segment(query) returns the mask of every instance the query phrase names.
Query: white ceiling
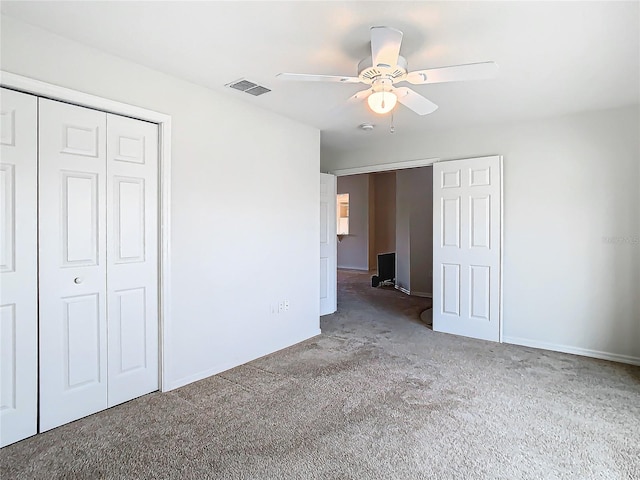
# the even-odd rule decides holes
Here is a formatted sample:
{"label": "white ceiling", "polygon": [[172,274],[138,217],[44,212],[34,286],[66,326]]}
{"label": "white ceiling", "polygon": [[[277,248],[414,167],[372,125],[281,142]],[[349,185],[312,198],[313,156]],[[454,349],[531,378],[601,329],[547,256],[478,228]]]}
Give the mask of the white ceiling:
{"label": "white ceiling", "polygon": [[[400,105],[395,114],[396,131],[404,133],[485,123],[507,122],[638,103],[640,99],[640,17],[639,2],[337,2],[2,2],[2,13],[129,60],[193,82],[322,129],[323,146],[338,148],[356,147],[372,135],[388,135],[389,118],[376,116],[364,104],[339,110],[347,98],[364,86],[356,84],[291,83],[274,78],[280,72],[355,75],[358,60],[370,54],[369,27],[379,25],[393,26],[405,32],[401,53],[408,59],[410,70],[493,60],[501,66],[496,80],[415,86],[416,90],[441,107],[433,114],[421,118]],[[266,86],[273,91],[258,98],[223,87],[227,83],[243,77]],[[359,131],[356,127],[366,121],[380,127],[370,134]]]}

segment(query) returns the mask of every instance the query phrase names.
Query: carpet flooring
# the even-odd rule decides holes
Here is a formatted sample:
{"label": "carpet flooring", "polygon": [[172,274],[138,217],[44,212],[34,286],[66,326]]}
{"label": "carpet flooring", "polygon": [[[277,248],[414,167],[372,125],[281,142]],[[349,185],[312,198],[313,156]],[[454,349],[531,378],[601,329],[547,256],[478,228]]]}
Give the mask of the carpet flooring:
{"label": "carpet flooring", "polygon": [[31,438],[0,450],[0,478],[14,479],[458,479],[640,479],[640,368],[587,358],[436,333],[420,320],[420,313],[431,304],[429,299],[412,298],[390,288],[371,289],[367,274],[340,271],[339,312],[322,318],[322,335],[282,351],[168,393],[154,393]]}

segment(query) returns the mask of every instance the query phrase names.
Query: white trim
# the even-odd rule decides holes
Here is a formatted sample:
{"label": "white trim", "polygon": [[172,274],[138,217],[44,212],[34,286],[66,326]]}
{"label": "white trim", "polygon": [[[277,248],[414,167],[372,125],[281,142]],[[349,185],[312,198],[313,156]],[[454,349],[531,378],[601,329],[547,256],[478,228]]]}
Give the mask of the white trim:
{"label": "white trim", "polygon": [[504,320],[503,316],[504,310],[504,269],[503,265],[504,253],[504,177],[503,156],[499,155],[500,177],[500,198],[501,202],[500,207],[500,248],[499,271],[500,278],[499,285],[499,310],[498,314],[499,318],[499,343],[503,343]]}
{"label": "white trim", "polygon": [[360,174],[381,172],[386,171],[406,169],[428,166],[440,160],[437,158],[431,158],[429,159],[425,159],[405,161],[357,167],[336,170],[329,172],[339,177]]}
{"label": "white trim", "polygon": [[396,289],[408,295],[411,295],[410,291],[407,289],[398,285],[394,285],[395,289]]}
{"label": "white trim", "polygon": [[0,83],[3,87],[13,89],[43,97],[75,104],[111,113],[133,117],[159,124],[167,121],[171,122],[171,116],[161,113],[143,108],[85,93],[33,79],[12,73],[0,70]]}
{"label": "white trim", "polygon": [[172,338],[171,273],[171,142],[172,136],[170,115],[165,122],[159,123],[160,143],[160,209],[161,213],[160,226],[160,240],[161,245],[159,278],[160,320],[159,330],[160,334],[160,391],[165,392],[169,390],[168,367],[172,358],[170,346],[170,340]]}
{"label": "white trim", "polygon": [[637,357],[606,352],[559,344],[550,343],[516,337],[505,336],[502,341],[505,343],[553,351],[577,355],[606,360],[622,363],[640,366],[640,357]]}
{"label": "white trim", "polygon": [[159,369],[160,391],[167,391],[173,388],[169,384],[168,371],[171,355],[169,345],[171,326],[171,254],[170,232],[171,168],[171,116],[158,112],[81,92],[0,70],[0,85],[3,87],[98,110],[139,119],[158,124],[159,130],[160,209],[159,234],[160,253],[159,258],[159,327],[160,337],[159,342],[160,350]]}

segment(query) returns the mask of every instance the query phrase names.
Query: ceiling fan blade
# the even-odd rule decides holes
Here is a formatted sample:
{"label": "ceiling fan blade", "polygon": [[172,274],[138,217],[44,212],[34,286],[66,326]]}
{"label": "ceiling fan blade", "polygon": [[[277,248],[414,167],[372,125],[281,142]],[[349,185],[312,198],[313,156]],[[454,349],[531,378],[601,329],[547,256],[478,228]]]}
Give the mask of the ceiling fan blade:
{"label": "ceiling fan blade", "polygon": [[347,101],[350,104],[356,103],[364,100],[368,97],[373,93],[373,88],[368,88],[370,89],[363,90],[358,92],[349,98]]}
{"label": "ceiling fan blade", "polygon": [[393,28],[381,26],[382,27],[371,27],[370,31],[371,35],[372,65],[375,67],[393,67],[397,66],[403,34],[401,31]]}
{"label": "ceiling fan blade", "polygon": [[459,81],[476,80],[493,78],[497,75],[498,65],[494,62],[485,62],[481,63],[477,63],[428,69],[410,72],[407,76],[405,80],[410,83],[415,85],[420,84],[427,84]]}
{"label": "ceiling fan blade", "polygon": [[329,111],[331,115],[341,115],[355,105],[367,99],[373,92],[373,88],[368,88],[368,89],[360,91],[348,98],[346,102],[340,104],[333,107]]}
{"label": "ceiling fan blade", "polygon": [[437,105],[416,92],[407,87],[400,87],[393,90],[393,92],[398,96],[398,101],[419,115],[426,115],[435,111],[438,107]]}
{"label": "ceiling fan blade", "polygon": [[285,73],[280,73],[275,76],[283,80],[300,81],[313,81],[326,82],[349,83],[359,83],[360,79],[357,77],[344,76],[324,75],[307,74]]}

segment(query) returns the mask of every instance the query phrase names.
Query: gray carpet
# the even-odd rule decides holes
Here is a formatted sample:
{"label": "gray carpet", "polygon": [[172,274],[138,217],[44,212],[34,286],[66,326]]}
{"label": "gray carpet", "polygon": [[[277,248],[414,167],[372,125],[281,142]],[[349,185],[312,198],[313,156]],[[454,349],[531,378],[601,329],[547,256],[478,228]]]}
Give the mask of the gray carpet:
{"label": "gray carpet", "polygon": [[615,363],[434,333],[418,318],[430,300],[410,298],[392,289],[371,289],[367,275],[340,272],[339,313],[322,318],[322,336],[232,370],[165,394],[152,394],[26,440],[0,450],[1,478],[258,479],[640,479],[640,369]]}

